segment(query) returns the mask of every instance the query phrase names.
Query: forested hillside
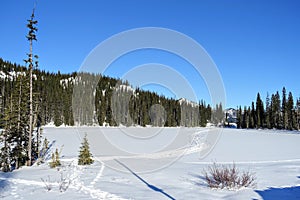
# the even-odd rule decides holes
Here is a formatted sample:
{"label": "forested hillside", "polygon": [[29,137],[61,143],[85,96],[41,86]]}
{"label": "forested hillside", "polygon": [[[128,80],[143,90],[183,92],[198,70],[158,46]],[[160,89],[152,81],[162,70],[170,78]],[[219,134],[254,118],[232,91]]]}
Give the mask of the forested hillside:
{"label": "forested hillside", "polygon": [[[132,88],[128,82],[126,81],[95,74],[81,73],[61,74],[60,72],[56,73],[51,73],[35,69],[33,72],[33,96],[34,104],[33,108],[36,124],[44,125],[53,122],[56,126],[65,125],[102,125],[116,126],[123,125],[128,126],[137,125],[144,126],[148,125],[157,126],[205,126],[212,116],[212,108],[203,101],[198,104],[182,99],[170,99],[149,91],[144,91],[138,88]],[[9,110],[11,103],[18,108],[18,99],[21,93],[25,107],[28,100],[28,86],[29,82],[28,69],[22,66],[0,59],[0,109],[1,113],[0,120],[1,127],[4,127],[5,117],[5,112]]]}

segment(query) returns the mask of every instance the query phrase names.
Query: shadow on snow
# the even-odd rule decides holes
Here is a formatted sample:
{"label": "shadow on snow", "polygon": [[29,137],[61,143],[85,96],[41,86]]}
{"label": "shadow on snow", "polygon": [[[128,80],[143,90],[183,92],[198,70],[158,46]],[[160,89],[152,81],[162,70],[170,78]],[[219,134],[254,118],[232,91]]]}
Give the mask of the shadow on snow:
{"label": "shadow on snow", "polygon": [[161,189],[155,186],[150,184],[137,174],[134,172],[128,167],[123,163],[118,160],[115,159],[116,162],[125,168],[132,174],[141,181],[145,184],[152,190],[156,192],[158,192],[164,195],[170,199],[175,200],[175,198],[170,195],[169,194],[165,192]]}
{"label": "shadow on snow", "polygon": [[4,197],[3,194],[6,190],[7,192],[7,187],[10,185],[9,178],[11,178],[13,174],[13,172],[9,172],[3,173],[5,172],[0,172],[0,198],[3,198]]}
{"label": "shadow on snow", "polygon": [[261,191],[256,190],[257,193],[265,200],[299,200],[300,198],[300,186],[291,186],[293,187],[277,188],[269,188],[265,190]]}

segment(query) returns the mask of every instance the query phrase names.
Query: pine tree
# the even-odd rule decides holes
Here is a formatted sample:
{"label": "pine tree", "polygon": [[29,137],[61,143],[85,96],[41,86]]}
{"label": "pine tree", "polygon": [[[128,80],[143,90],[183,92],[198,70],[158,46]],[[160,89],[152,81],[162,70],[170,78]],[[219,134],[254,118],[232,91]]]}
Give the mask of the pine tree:
{"label": "pine tree", "polygon": [[271,127],[271,119],[270,121],[271,117],[271,105],[270,100],[269,93],[267,93],[266,102],[266,107],[265,120],[266,126],[269,130]]}
{"label": "pine tree", "polygon": [[251,106],[250,119],[250,123],[249,128],[255,128],[257,124],[257,120],[255,108],[253,100]]}
{"label": "pine tree", "polygon": [[263,125],[264,119],[264,110],[263,103],[260,97],[260,96],[259,92],[257,95],[256,106],[256,110],[257,122],[256,127],[258,128],[262,128],[264,124]]}
{"label": "pine tree", "polygon": [[222,103],[218,103],[220,104],[216,104],[216,107],[213,113],[213,124],[214,122],[217,126],[219,123],[223,123],[224,121],[224,114],[223,110]]}
{"label": "pine tree", "polygon": [[288,122],[287,129],[292,130],[294,127],[294,105],[293,96],[291,92],[289,92],[288,99],[286,107],[287,119]]}
{"label": "pine tree", "polygon": [[[29,47],[30,47],[27,60],[24,61],[27,63],[29,63],[29,74],[30,80],[29,106],[29,129],[28,146],[28,150],[27,148],[28,154],[28,161],[27,165],[29,165],[29,167],[32,163],[32,142],[33,122],[33,65],[34,62],[33,57],[37,58],[37,56],[34,56],[32,52],[33,50],[33,41],[37,41],[36,34],[37,30],[38,30],[36,26],[38,22],[38,21],[33,18],[35,18],[35,14],[34,13],[35,9],[34,8],[32,14],[28,22],[27,27],[29,30],[29,31],[26,37],[28,39],[29,43]],[[36,60],[36,64],[37,66],[37,62]]]}
{"label": "pine tree", "polygon": [[243,118],[242,109],[240,105],[237,112],[237,127],[238,129],[243,128]]}
{"label": "pine tree", "polygon": [[282,92],[282,104],[281,108],[282,118],[282,124],[283,129],[287,129],[288,127],[288,118],[287,114],[288,116],[287,112],[286,91],[285,87],[283,87]]}
{"label": "pine tree", "polygon": [[272,95],[272,100],[271,98],[272,104],[272,108],[273,124],[273,128],[281,129],[282,127],[282,120],[281,113],[280,100],[280,96],[278,90],[275,95]]}
{"label": "pine tree", "polygon": [[300,97],[298,100],[297,98],[296,107],[296,125],[295,126],[297,130],[300,130]]}
{"label": "pine tree", "polygon": [[92,154],[90,153],[89,144],[87,139],[87,135],[85,133],[85,136],[83,140],[82,145],[80,148],[79,156],[78,161],[78,165],[89,165],[93,163],[94,162],[92,158]]}
{"label": "pine tree", "polygon": [[52,161],[50,163],[50,167],[53,168],[58,167],[56,166],[61,166],[58,149],[56,147],[56,149],[55,153],[52,153]]}
{"label": "pine tree", "polygon": [[0,141],[3,145],[3,146],[0,150],[0,170],[4,172],[8,172],[11,171],[11,161],[10,154],[11,150],[9,145],[7,141],[8,139],[8,131],[4,130],[1,133],[0,137]]}
{"label": "pine tree", "polygon": [[243,128],[248,128],[248,119],[247,108],[248,107],[244,106],[243,115],[241,126]]}
{"label": "pine tree", "polygon": [[201,123],[199,123],[201,127],[205,127],[207,123],[208,119],[209,121],[207,108],[204,101],[202,100],[200,101],[198,106],[199,106],[200,122]]}

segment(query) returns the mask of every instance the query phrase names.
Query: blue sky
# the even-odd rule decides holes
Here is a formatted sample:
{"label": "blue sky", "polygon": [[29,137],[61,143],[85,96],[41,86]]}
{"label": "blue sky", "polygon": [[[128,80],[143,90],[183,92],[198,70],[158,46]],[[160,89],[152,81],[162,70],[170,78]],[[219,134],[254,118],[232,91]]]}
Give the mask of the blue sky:
{"label": "blue sky", "polygon": [[[100,0],[74,1],[69,0],[59,1],[54,0],[50,1],[37,1],[36,12],[36,18],[39,22],[38,41],[34,46],[35,53],[40,55],[40,68],[49,71],[73,72],[78,70],[86,57],[98,44],[113,35],[129,29],[145,27],[161,27],[171,29],[182,33],[194,39],[207,51],[217,66],[222,77],[226,91],[227,99],[226,107],[235,107],[239,105],[249,105],[255,98],[258,91],[264,99],[267,92],[273,93],[285,86],[288,91],[292,91],[295,98],[300,96],[299,76],[300,72],[300,11],[300,2],[296,0],[269,1],[215,0],[209,1],[193,0],[110,0],[104,1]],[[22,64],[28,50],[28,44],[25,37],[27,31],[26,22],[31,13],[34,1],[10,0],[1,0],[0,25],[1,29],[0,46],[0,58]],[[204,81],[201,77],[197,77],[189,63],[169,53],[155,50],[132,52],[113,63],[107,74],[113,76],[120,76],[127,71],[139,65],[147,63],[160,63],[173,67],[187,79],[195,90],[198,99],[204,99],[210,103],[210,96]],[[144,87],[148,89],[154,88],[171,96],[173,92],[156,85]]]}

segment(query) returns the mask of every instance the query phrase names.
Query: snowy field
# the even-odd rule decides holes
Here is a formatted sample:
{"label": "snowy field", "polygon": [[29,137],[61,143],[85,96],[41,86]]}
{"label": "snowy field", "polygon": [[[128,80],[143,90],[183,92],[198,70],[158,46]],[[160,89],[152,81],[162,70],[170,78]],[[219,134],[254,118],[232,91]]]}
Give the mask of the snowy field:
{"label": "snowy field", "polygon": [[[47,163],[37,166],[21,168],[10,173],[0,173],[0,199],[7,199],[238,199],[281,199],[300,199],[300,132],[261,130],[251,130],[195,128],[103,128],[95,127],[67,128],[44,127],[44,134],[50,142],[50,149],[53,153],[57,147],[61,154],[62,166],[57,169],[50,169]],[[256,174],[256,188],[244,188],[237,190],[210,190],[203,179],[203,171],[213,162],[229,164],[235,163],[240,170],[248,170]],[[82,139],[86,133],[95,162],[89,166],[77,166],[77,158]],[[50,162],[51,152],[48,156]]]}

